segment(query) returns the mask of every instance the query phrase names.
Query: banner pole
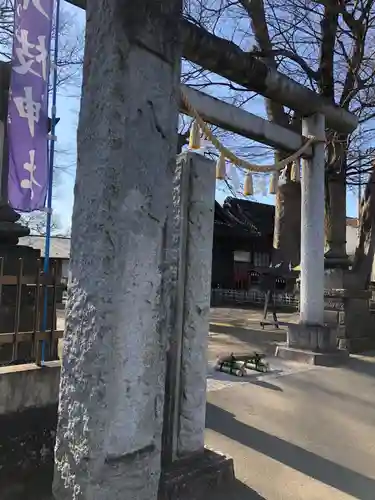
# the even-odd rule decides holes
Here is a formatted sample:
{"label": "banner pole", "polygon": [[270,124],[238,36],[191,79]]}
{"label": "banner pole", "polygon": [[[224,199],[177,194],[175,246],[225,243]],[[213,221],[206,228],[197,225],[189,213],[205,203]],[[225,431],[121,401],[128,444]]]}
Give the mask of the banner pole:
{"label": "banner pole", "polygon": [[[55,144],[56,114],[57,92],[57,80],[58,76],[57,69],[58,62],[59,42],[60,8],[60,0],[56,0],[55,32],[55,37],[53,63],[53,76],[51,120],[51,134],[49,150],[49,174],[48,181],[47,204],[46,208],[47,210],[45,246],[44,265],[44,275],[47,276],[49,269],[52,219],[52,197],[53,175],[54,164]],[[42,328],[45,332],[47,328],[48,306],[48,289],[46,285],[44,297],[43,322]],[[41,360],[43,364],[45,360],[45,341],[42,341]],[[54,328],[52,324],[50,328]]]}

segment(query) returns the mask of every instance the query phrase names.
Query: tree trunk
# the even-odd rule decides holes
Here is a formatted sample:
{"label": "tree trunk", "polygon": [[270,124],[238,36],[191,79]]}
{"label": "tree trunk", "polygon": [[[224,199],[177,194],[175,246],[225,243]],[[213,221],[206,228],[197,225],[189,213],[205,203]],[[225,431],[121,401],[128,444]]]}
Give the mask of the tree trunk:
{"label": "tree trunk", "polygon": [[[300,183],[291,181],[291,174],[292,164],[289,164],[286,173],[286,184],[278,186],[275,203],[274,239],[273,242],[273,262],[277,263],[283,262],[287,264],[291,263],[293,267],[300,264],[301,234],[301,187]],[[301,132],[302,121],[298,115],[294,115],[290,127],[297,132]],[[276,152],[275,157],[275,162],[279,161],[285,157],[285,153]]]}
{"label": "tree trunk", "polygon": [[326,177],[325,210],[326,253],[326,259],[334,264],[347,263],[346,242],[346,179],[345,175],[346,165],[346,155],[344,149],[346,142],[346,138],[343,138],[335,144],[328,145],[328,163]]}
{"label": "tree trunk", "polygon": [[300,247],[301,225],[301,186],[299,182],[292,182],[289,178],[285,184],[280,185],[277,190],[275,206],[274,239],[273,244],[274,250],[273,259],[273,263],[278,263],[283,262],[287,264],[291,263],[294,267],[300,263]]}
{"label": "tree trunk", "polygon": [[[275,207],[273,255],[272,257],[273,263],[290,262],[294,265],[299,264],[300,254],[300,209],[301,193],[299,183],[294,183],[290,182],[290,167],[287,173],[288,182],[284,185],[278,187],[276,197]],[[263,0],[240,0],[241,5],[249,14],[254,35],[259,48],[262,52],[269,53],[272,49],[272,43],[269,35],[265,12],[265,8]],[[268,119],[273,122],[281,126],[299,130],[301,125],[300,120],[294,120],[292,124],[289,123],[289,118],[281,104],[269,99],[265,99],[266,110]],[[271,68],[277,71],[277,64],[273,55],[261,59]],[[284,151],[275,151],[275,163],[286,157]]]}
{"label": "tree trunk", "polygon": [[326,206],[325,218],[326,238],[326,258],[329,260],[337,260],[346,261],[347,259],[346,246],[346,189],[345,178],[342,179],[341,175],[327,181]]}
{"label": "tree trunk", "polygon": [[355,254],[352,272],[355,278],[355,283],[360,289],[364,289],[368,288],[372,272],[374,259],[375,241],[375,168],[370,176],[361,205],[360,218],[359,241]]}

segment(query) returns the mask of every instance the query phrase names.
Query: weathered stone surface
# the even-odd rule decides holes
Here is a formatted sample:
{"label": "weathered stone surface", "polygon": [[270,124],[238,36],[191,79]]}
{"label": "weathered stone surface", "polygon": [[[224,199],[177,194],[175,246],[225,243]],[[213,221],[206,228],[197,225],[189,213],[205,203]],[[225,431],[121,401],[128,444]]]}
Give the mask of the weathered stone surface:
{"label": "weathered stone surface", "polygon": [[334,366],[343,362],[348,358],[348,352],[337,349],[336,345],[337,329],[336,325],[310,325],[302,323],[296,324],[290,323],[288,326],[287,340],[286,344],[280,344],[276,349],[276,356],[285,359],[310,364],[325,366]]}
{"label": "weathered stone surface", "polygon": [[345,299],[345,309],[341,321],[345,325],[339,339],[339,346],[346,349],[352,353],[356,353],[374,349],[375,345],[375,317],[370,311],[368,297],[362,297],[358,294],[351,298]]}
{"label": "weathered stone surface", "polygon": [[167,328],[168,345],[163,429],[162,458],[162,464],[169,464],[176,458],[179,422],[180,389],[181,371],[181,359],[184,313],[184,299],[186,264],[186,241],[187,235],[190,186],[190,168],[181,168],[185,161],[185,154],[178,156],[173,177],[173,204],[168,214],[167,231],[167,250],[166,254],[167,260],[166,266],[169,271],[169,282]]}
{"label": "weathered stone surface", "polygon": [[336,350],[336,330],[328,326],[311,325],[301,324],[294,324],[290,323],[288,327],[287,342],[288,347],[303,349],[307,349],[318,352],[321,351],[331,351]]}
{"label": "weathered stone surface", "polygon": [[[93,1],[88,4],[83,94],[78,135],[78,161],[72,231],[71,271],[60,391],[59,418],[56,443],[54,493],[57,500],[156,500],[160,473],[160,456],[163,409],[166,340],[164,299],[167,292],[163,278],[167,208],[171,198],[173,165],[176,151],[177,97],[179,74],[178,18],[182,6],[179,0],[164,1],[157,3],[144,0],[137,2],[111,0],[106,2]],[[171,57],[167,61],[157,49],[166,44]],[[152,45],[155,41],[156,53],[146,48]]]}
{"label": "weathered stone surface", "polygon": [[158,500],[202,500],[213,497],[213,491],[217,491],[220,486],[227,486],[230,482],[234,480],[234,466],[232,458],[205,448],[203,452],[186,459],[180,460],[172,464],[167,468],[163,470],[161,478]]}
{"label": "weathered stone surface", "polygon": [[348,273],[342,268],[327,268],[327,264],[325,261],[325,269],[324,273],[325,287],[326,290],[341,289],[345,288]]}
{"label": "weathered stone surface", "polygon": [[212,249],[215,176],[215,168],[213,162],[196,153],[182,153],[178,158],[174,177],[173,200],[173,212],[170,216],[168,226],[168,264],[171,282],[169,297],[170,301],[170,312],[168,334],[169,338],[164,425],[163,434],[163,463],[168,464],[180,456],[203,450],[204,442],[203,436],[205,416],[206,364],[206,356],[208,329],[208,319]]}
{"label": "weathered stone surface", "polygon": [[184,301],[183,341],[182,350],[181,381],[180,419],[178,442],[178,455],[182,456],[203,450],[206,405],[207,349],[209,326],[212,251],[215,193],[215,163],[201,156],[189,154],[181,163],[179,168],[190,168],[190,189],[186,245],[186,267]]}
{"label": "weathered stone surface", "polygon": [[[362,290],[357,288],[353,273],[340,269],[332,269],[325,272],[325,282],[332,287],[325,290],[325,321],[332,325],[336,323],[337,333],[337,342],[339,347],[346,350],[351,353],[356,353],[370,350],[375,348],[375,317],[371,312],[369,306],[369,301],[372,294],[371,290]],[[329,314],[329,320],[326,319]]]}
{"label": "weathered stone surface", "polygon": [[330,352],[315,352],[310,350],[293,348],[289,347],[286,345],[278,345],[276,351],[276,356],[286,360],[313,365],[322,366],[337,366],[347,362],[349,356],[347,351],[343,350],[339,350]]}
{"label": "weathered stone surface", "polygon": [[313,159],[303,159],[302,164],[301,199],[301,257],[300,318],[301,322],[311,324],[322,324],[324,312],[323,296],[324,288],[324,170],[325,159],[324,161],[325,122],[324,116],[318,114],[302,119],[302,133],[307,136],[316,136],[321,142],[314,145]]}

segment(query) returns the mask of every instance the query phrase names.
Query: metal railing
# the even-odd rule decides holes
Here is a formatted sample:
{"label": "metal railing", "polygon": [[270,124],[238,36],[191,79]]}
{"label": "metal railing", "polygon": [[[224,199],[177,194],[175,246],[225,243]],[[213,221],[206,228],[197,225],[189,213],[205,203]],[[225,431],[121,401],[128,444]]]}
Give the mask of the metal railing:
{"label": "metal railing", "polygon": [[[5,274],[4,258],[0,258],[0,364],[18,364],[24,362],[34,362],[40,366],[42,359],[42,352],[41,343],[45,342],[46,349],[44,349],[47,359],[57,359],[57,347],[58,339],[62,337],[64,331],[56,329],[56,304],[59,285],[57,275],[57,261],[51,261],[50,271],[47,275],[43,273],[41,260],[36,261],[35,272],[31,275],[24,273],[25,263],[24,259],[19,259],[14,274]],[[47,327],[43,330],[43,314],[45,303],[47,307]],[[20,346],[24,348],[20,354]],[[9,328],[10,324],[14,328]]]}
{"label": "metal railing", "polygon": [[[211,307],[228,305],[229,307],[231,304],[238,305],[244,305],[263,306],[265,301],[265,293],[258,289],[243,290],[229,289],[213,288],[211,291]],[[283,307],[293,308],[297,310],[299,309],[299,295],[282,292],[274,294],[276,306]],[[375,314],[375,292],[374,290],[373,297],[368,301],[370,313]]]}
{"label": "metal railing", "polygon": [[[258,289],[243,290],[227,289],[216,288],[211,290],[211,305],[216,306],[226,304],[245,304],[263,306],[265,301],[265,292]],[[299,305],[298,296],[284,292],[274,293],[274,299],[277,306],[283,306],[292,307],[297,309]]]}

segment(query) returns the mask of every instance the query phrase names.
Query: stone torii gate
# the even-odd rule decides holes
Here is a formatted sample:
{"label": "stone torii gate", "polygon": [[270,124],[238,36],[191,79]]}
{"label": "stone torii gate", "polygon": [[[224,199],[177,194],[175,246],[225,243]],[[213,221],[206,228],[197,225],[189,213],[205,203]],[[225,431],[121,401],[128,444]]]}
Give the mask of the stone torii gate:
{"label": "stone torii gate", "polygon": [[[91,0],[87,4],[87,21],[83,89],[78,134],[78,161],[72,231],[71,272],[60,389],[59,420],[56,443],[54,493],[57,500],[152,500],[157,498],[161,476],[180,458],[203,453],[206,360],[203,351],[208,331],[210,253],[211,249],[214,194],[214,168],[211,162],[195,156],[182,157],[179,168],[175,169],[179,100],[181,0],[104,2]],[[352,115],[319,99],[313,92],[266,68],[261,94],[274,97],[303,112],[303,135],[319,139],[305,155],[302,169],[301,326],[289,333],[289,345],[282,350],[284,356],[320,351],[331,355],[334,351],[333,336],[323,325],[324,259],[324,158],[325,118],[330,126],[347,131],[355,129],[356,121]],[[186,89],[193,104],[207,121],[292,152],[303,143],[302,137],[199,93]],[[181,243],[181,235],[198,239],[202,245]],[[296,103],[291,102],[290,89],[296,89]],[[298,107],[302,95],[308,101]],[[189,214],[182,211],[190,203]],[[165,385],[169,396],[165,402]],[[166,381],[167,351],[169,355]]]}

